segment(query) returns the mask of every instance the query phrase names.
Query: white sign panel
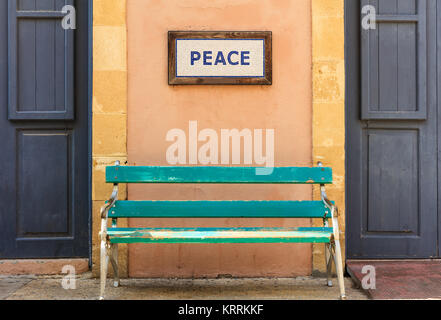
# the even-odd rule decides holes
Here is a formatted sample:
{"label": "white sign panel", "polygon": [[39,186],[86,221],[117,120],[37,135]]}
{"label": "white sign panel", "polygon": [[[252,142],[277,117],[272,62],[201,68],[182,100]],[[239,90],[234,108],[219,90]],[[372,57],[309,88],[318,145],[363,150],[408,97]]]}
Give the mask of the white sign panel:
{"label": "white sign panel", "polygon": [[176,39],[176,77],[239,77],[243,78],[248,77],[261,78],[265,77],[265,39]]}
{"label": "white sign panel", "polygon": [[272,31],[168,31],[168,73],[170,85],[272,85]]}

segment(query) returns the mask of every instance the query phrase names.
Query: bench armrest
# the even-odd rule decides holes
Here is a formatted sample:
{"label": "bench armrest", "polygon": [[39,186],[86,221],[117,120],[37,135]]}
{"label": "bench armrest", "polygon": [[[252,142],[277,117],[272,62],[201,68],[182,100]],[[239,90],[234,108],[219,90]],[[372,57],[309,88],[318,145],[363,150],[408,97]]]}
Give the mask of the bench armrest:
{"label": "bench armrest", "polygon": [[107,218],[109,209],[113,207],[118,198],[118,184],[114,184],[114,186],[112,194],[110,198],[101,208],[101,217],[102,219],[106,219]]}
{"label": "bench armrest", "polygon": [[325,190],[325,186],[323,185],[322,184],[320,188],[321,190],[321,198],[325,206],[332,212],[334,217],[338,217],[338,209],[328,198]]}
{"label": "bench armrest", "polygon": [[[322,184],[320,185],[321,197],[321,198],[325,206],[326,206],[330,211],[331,209],[332,217],[338,217],[338,209],[328,198],[326,193],[325,186],[326,185]],[[318,167],[323,167],[322,161],[321,163],[320,161],[317,163]]]}
{"label": "bench armrest", "polygon": [[111,197],[101,208],[101,230],[99,234],[101,238],[102,243],[106,243],[107,233],[107,227],[108,215],[109,209],[113,207],[118,198],[118,184],[114,184],[113,192],[112,193]]}
{"label": "bench armrest", "polygon": [[[327,197],[325,190],[325,186],[321,184],[321,194],[322,200],[324,204],[331,212],[333,228],[334,240],[339,242],[340,238],[340,232],[338,224],[338,209]],[[329,225],[328,224],[325,218],[325,226]]]}
{"label": "bench armrest", "polygon": [[[113,191],[109,200],[107,201],[106,201],[105,205],[101,207],[101,212],[100,210],[101,218],[103,219],[107,219],[109,209],[113,207],[118,198],[118,183],[114,183],[114,186]],[[116,161],[115,164],[116,167],[120,166],[120,161]]]}

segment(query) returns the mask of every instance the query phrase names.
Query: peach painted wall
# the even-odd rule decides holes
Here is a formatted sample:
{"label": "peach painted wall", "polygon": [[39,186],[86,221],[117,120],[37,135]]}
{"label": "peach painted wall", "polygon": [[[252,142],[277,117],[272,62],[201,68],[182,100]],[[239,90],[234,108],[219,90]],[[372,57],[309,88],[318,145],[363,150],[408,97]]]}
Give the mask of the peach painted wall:
{"label": "peach painted wall", "polygon": [[[149,0],[127,0],[128,47],[128,165],[167,165],[166,152],[171,143],[166,141],[166,134],[170,129],[179,128],[187,132],[189,121],[198,120],[199,129],[212,128],[220,134],[220,129],[275,129],[275,166],[312,166],[312,115],[311,0],[169,0],[165,1]],[[273,86],[167,86],[167,34],[168,30],[256,30],[273,32]],[[129,247],[129,274],[133,277],[215,277],[219,275],[245,276],[286,276],[309,275],[312,269],[311,244],[171,245],[148,245],[136,244]],[[128,192],[129,200],[312,200],[312,190],[310,186],[202,185],[131,185]],[[310,226],[310,220],[262,219],[221,219],[211,220],[195,219],[149,220],[130,220],[130,226],[194,227],[277,226]]]}

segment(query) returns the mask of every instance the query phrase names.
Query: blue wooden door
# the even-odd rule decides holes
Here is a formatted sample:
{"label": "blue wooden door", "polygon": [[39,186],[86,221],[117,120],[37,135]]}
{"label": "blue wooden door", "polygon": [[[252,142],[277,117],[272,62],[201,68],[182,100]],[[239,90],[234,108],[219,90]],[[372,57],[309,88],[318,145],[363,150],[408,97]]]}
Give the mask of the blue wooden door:
{"label": "blue wooden door", "polygon": [[[78,0],[2,0],[0,4],[0,135],[1,143],[0,166],[0,259],[22,258],[89,257],[89,224],[88,107],[88,1]],[[62,28],[62,8],[66,5],[73,5],[76,9],[76,30]]]}
{"label": "blue wooden door", "polygon": [[[354,259],[419,258],[439,257],[439,245],[438,190],[441,186],[438,179],[439,127],[441,123],[437,118],[439,113],[437,91],[439,80],[437,54],[439,47],[437,40],[437,24],[441,3],[435,0],[348,0],[346,4],[346,51],[347,85],[346,113],[347,119],[347,205],[346,209],[347,223],[346,245],[348,258]],[[376,11],[376,29],[363,29],[362,24],[362,7],[372,5]]]}

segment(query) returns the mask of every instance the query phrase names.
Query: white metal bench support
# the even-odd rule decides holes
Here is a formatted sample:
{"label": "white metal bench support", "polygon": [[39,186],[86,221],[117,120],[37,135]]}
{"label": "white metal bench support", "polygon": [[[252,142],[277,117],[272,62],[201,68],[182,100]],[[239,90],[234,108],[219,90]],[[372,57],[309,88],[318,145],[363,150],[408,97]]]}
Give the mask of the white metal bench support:
{"label": "white metal bench support", "polygon": [[[119,275],[118,262],[118,248],[117,244],[110,244],[108,240],[107,233],[107,227],[108,215],[109,209],[113,207],[118,198],[118,186],[119,185],[115,184],[111,198],[101,209],[101,227],[100,238],[101,242],[100,251],[101,249],[100,256],[100,300],[104,300],[104,296],[106,284],[109,259],[112,265],[114,272],[114,286],[118,287],[120,283]],[[119,162],[116,163],[119,165]]]}
{"label": "white metal bench support", "polygon": [[100,300],[104,300],[104,295],[107,277],[107,274],[109,257],[107,253],[107,244],[105,240],[101,240],[101,246],[100,251],[101,249],[100,256]]}

